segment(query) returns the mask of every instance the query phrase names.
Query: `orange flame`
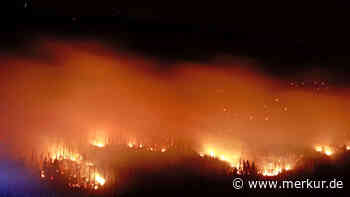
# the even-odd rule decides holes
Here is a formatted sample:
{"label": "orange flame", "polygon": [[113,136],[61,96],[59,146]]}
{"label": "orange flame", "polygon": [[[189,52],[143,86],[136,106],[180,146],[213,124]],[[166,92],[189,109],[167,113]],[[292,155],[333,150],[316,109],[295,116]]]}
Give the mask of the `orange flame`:
{"label": "orange flame", "polygon": [[319,145],[315,146],[315,151],[318,152],[322,153],[328,156],[330,156],[334,154],[334,149],[332,147],[328,146],[322,146]]}
{"label": "orange flame", "polygon": [[101,185],[102,187],[104,185],[106,181],[100,174],[96,173],[95,174],[95,181]]}

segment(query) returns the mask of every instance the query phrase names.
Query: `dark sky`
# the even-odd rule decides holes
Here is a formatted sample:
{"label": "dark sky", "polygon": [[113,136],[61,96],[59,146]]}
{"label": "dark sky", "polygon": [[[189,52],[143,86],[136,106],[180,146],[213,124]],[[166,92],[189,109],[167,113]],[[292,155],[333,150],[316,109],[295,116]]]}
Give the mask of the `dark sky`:
{"label": "dark sky", "polygon": [[345,73],[350,73],[349,62],[349,32],[346,27],[347,19],[346,6],[334,3],[291,3],[257,3],[253,2],[228,4],[219,2],[199,3],[193,3],[178,1],[173,3],[165,1],[161,3],[154,1],[147,1],[146,5],[135,1],[120,2],[114,1],[87,2],[79,0],[73,2],[67,1],[49,1],[39,0],[34,2],[21,0],[17,4],[18,10],[16,32],[5,33],[6,36],[2,36],[6,42],[5,49],[16,47],[15,42],[20,46],[25,42],[32,40],[37,36],[52,35],[64,38],[81,39],[86,37],[97,40],[105,40],[112,44],[122,42],[131,50],[145,54],[162,58],[167,61],[178,60],[205,60],[218,54],[226,54],[256,58],[265,62],[263,69],[278,75],[289,74],[311,68],[318,67],[339,73],[339,79],[346,78]]}

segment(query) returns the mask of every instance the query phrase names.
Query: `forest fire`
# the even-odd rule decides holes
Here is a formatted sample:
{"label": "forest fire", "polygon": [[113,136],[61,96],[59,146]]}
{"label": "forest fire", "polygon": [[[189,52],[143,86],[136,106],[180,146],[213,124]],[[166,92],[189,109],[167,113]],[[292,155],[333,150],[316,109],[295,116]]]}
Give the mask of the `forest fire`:
{"label": "forest fire", "polygon": [[200,153],[198,154],[202,157],[207,156],[211,158],[216,159],[216,158],[222,161],[226,162],[230,164],[230,166],[237,166],[237,165],[239,162],[239,156],[232,155],[220,153],[221,154],[217,154],[213,149],[207,149],[209,150],[205,153]]}
{"label": "forest fire", "polygon": [[331,147],[326,145],[327,146],[322,146],[318,145],[313,148],[316,150],[314,151],[319,152],[328,156],[330,156],[334,154],[334,148]]}
{"label": "forest fire", "polygon": [[[84,53],[72,47],[72,52],[57,59],[58,66],[47,67],[36,62],[30,63],[33,67],[20,68],[18,72],[11,68],[10,76],[1,77],[3,84],[8,84],[7,90],[13,93],[4,99],[12,104],[8,109],[8,116],[12,120],[6,129],[10,131],[18,131],[8,136],[12,146],[27,155],[34,164],[38,160],[27,153],[31,150],[36,150],[40,163],[36,168],[36,177],[44,183],[61,185],[95,191],[103,191],[107,188],[135,179],[142,179],[141,175],[154,172],[163,166],[167,170],[179,163],[180,167],[159,174],[176,174],[179,169],[203,173],[215,171],[215,176],[252,176],[277,178],[286,174],[290,174],[304,168],[295,157],[306,155],[326,162],[335,161],[340,153],[349,153],[350,145],[341,141],[347,130],[347,97],[332,92],[328,94],[315,93],[294,80],[291,88],[288,81],[275,80],[247,67],[229,68],[230,60],[213,61],[207,65],[195,64],[174,65],[174,69],[164,72],[159,72],[159,68],[140,58],[125,58],[117,55],[112,57],[89,54],[99,50]],[[46,138],[56,140],[43,148],[32,140],[47,143]],[[318,162],[305,162],[308,168],[313,168]],[[18,111],[23,108],[23,103],[28,104],[18,119]],[[328,106],[327,114],[320,110],[320,106]],[[145,62],[144,68],[138,69],[139,62]],[[321,127],[327,127],[321,136],[319,132]],[[23,139],[23,143],[19,143],[13,139]],[[309,108],[301,110],[300,106],[308,106]],[[47,117],[46,121],[41,121],[43,117]],[[340,143],[344,146],[332,146]]]}
{"label": "forest fire", "polygon": [[277,156],[264,157],[260,156],[261,157],[256,157],[256,160],[251,160],[252,164],[251,162],[249,165],[248,158],[244,159],[245,157],[236,151],[230,151],[226,150],[226,151],[220,149],[220,152],[214,151],[217,149],[209,148],[208,147],[207,151],[198,153],[201,158],[206,158],[216,159],[228,163],[235,171],[240,176],[245,169],[246,168],[256,168],[257,172],[259,175],[271,177],[280,175],[282,173],[287,172],[293,170],[298,159],[297,155],[293,154],[282,156],[277,157]]}
{"label": "forest fire", "polygon": [[92,162],[85,159],[81,154],[74,152],[70,150],[69,146],[63,145],[55,145],[50,148],[48,153],[49,157],[42,158],[40,170],[40,177],[42,180],[55,181],[58,183],[66,185],[71,188],[92,189],[96,190],[101,188],[106,182],[105,178],[97,171],[96,165]]}
{"label": "forest fire", "polygon": [[83,160],[83,158],[79,153],[73,152],[67,148],[63,147],[64,146],[60,146],[56,145],[58,146],[52,146],[52,147],[48,153],[49,154],[52,161],[56,160],[63,160],[67,159],[75,162],[79,162]]}
{"label": "forest fire", "polygon": [[[48,157],[42,158],[40,172],[40,178],[43,180],[48,180],[52,182],[56,180],[64,180],[64,183],[70,187],[78,187],[84,189],[100,190],[107,182],[106,178],[98,171],[98,167],[92,159],[85,157],[86,153],[82,154],[77,152],[89,152],[89,150],[93,152],[97,150],[86,147],[88,149],[84,151],[74,151],[78,149],[63,143],[59,143],[57,144],[51,144],[48,153]],[[116,144],[121,148],[119,145],[123,145],[126,150],[137,153],[137,152],[144,151],[154,152],[154,154],[167,152],[171,145],[150,144],[138,143],[129,141],[128,143]],[[108,145],[113,147],[111,143],[106,140],[108,138],[94,138],[94,140],[90,140],[88,144],[93,146],[99,148],[98,152],[104,153],[105,149],[100,149]],[[106,171],[103,168],[104,175]]]}
{"label": "forest fire", "polygon": [[98,133],[96,130],[95,134],[90,137],[91,138],[90,143],[93,147],[94,146],[98,148],[102,148],[109,144],[109,139],[105,133],[100,131]]}
{"label": "forest fire", "polygon": [[273,176],[277,176],[282,173],[288,171],[292,170],[293,169],[291,165],[289,164],[282,165],[281,163],[270,163],[266,165],[258,172],[264,176],[269,176],[269,177]]}
{"label": "forest fire", "polygon": [[[111,186],[115,187],[116,182],[111,180],[117,178],[120,180],[117,184],[123,184],[123,181],[128,181],[128,178],[118,176],[123,171],[115,167],[113,171],[106,171],[105,167],[99,168],[97,164],[101,166],[107,166],[111,164],[109,160],[98,160],[97,157],[93,159],[89,157],[88,152],[103,154],[105,153],[119,155],[122,151],[129,159],[131,154],[141,158],[137,163],[141,165],[147,154],[151,154],[162,160],[162,157],[168,157],[172,151],[177,152],[176,147],[166,146],[165,143],[148,143],[135,141],[128,141],[108,144],[108,148],[104,149],[96,149],[90,146],[85,146],[90,150],[78,150],[69,145],[60,144],[50,146],[48,156],[43,158],[40,170],[40,178],[43,183],[51,185],[63,185],[69,188],[73,191],[75,190],[91,192],[105,192]],[[264,179],[273,179],[286,176],[296,171],[293,170],[303,168],[297,162],[292,153],[278,156],[274,155],[261,156],[256,158],[256,160],[245,160],[242,155],[238,151],[228,150],[214,146],[207,146],[208,148],[203,152],[195,151],[193,156],[198,155],[204,165],[206,159],[210,164],[211,168],[219,172],[224,170],[228,176],[255,176]],[[330,146],[323,145],[321,146],[315,146],[314,150],[328,156],[335,154],[338,149]],[[132,173],[128,172],[126,176],[137,176],[137,170],[129,169]],[[88,140],[86,145],[92,144]],[[112,153],[107,153],[111,150],[115,151]],[[343,146],[345,150],[349,146]],[[308,151],[312,154],[312,149]]]}
{"label": "forest fire", "polygon": [[[163,153],[167,151],[168,149],[164,147],[161,146],[159,147],[158,148],[156,144],[147,144],[132,142],[128,142],[126,145],[127,147],[131,149],[135,149],[135,150],[137,149],[145,151],[156,152],[161,152]],[[168,146],[170,145],[166,146],[166,147],[170,147]]]}
{"label": "forest fire", "polygon": [[[283,172],[286,171],[292,170],[292,166],[289,164],[287,164],[283,165],[279,163],[278,164],[272,163],[268,163],[270,164],[265,165],[260,169],[262,170],[258,170],[258,173],[264,176],[277,176]],[[221,155],[218,157],[216,156],[214,151],[209,151],[209,152],[207,155],[202,153],[200,153],[200,157],[204,157],[207,156],[214,159],[217,158],[221,161],[223,161],[229,163],[231,167],[235,169],[237,173],[237,174],[241,174],[244,167],[243,167],[241,162],[240,159],[232,159],[236,157],[230,157],[225,155]]]}
{"label": "forest fire", "polygon": [[277,166],[278,167],[274,166],[272,165],[274,164],[271,164],[267,167],[263,168],[263,170],[261,172],[262,175],[265,176],[276,176],[282,172],[282,168]]}
{"label": "forest fire", "polygon": [[98,147],[98,148],[102,148],[105,147],[105,144],[102,142],[95,141],[91,143],[92,145]]}

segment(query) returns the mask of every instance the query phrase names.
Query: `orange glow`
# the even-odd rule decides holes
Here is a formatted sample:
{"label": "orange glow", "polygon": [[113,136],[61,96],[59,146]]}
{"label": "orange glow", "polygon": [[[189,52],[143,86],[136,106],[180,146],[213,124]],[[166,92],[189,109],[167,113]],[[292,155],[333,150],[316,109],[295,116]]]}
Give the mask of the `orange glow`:
{"label": "orange glow", "polygon": [[[265,157],[255,160],[255,166],[257,169],[257,173],[263,176],[276,176],[284,172],[290,171],[294,169],[294,167],[296,160],[295,156],[290,155],[288,156],[280,156],[278,157],[270,155],[272,156]],[[236,169],[234,172],[238,174],[244,174],[245,162],[248,161],[251,165],[251,158],[249,161],[249,155],[245,157],[238,151],[230,151],[215,147],[209,144],[205,152],[200,152],[198,153],[200,157],[208,156],[208,157],[220,160],[220,161],[227,162],[231,168]]]}
{"label": "orange glow", "polygon": [[210,157],[216,158],[215,157],[215,152],[211,150],[209,152]]}
{"label": "orange glow", "polygon": [[[80,171],[79,176],[84,177],[89,177],[87,178],[82,179],[83,182],[88,182],[92,180],[94,180],[97,185],[91,185],[91,188],[96,190],[101,188],[106,182],[106,179],[103,177],[97,171],[96,173],[97,166],[91,161],[85,160],[82,156],[82,155],[76,152],[72,152],[71,149],[73,148],[65,148],[69,146],[63,146],[61,147],[57,145],[51,145],[50,151],[49,152],[49,156],[52,160],[52,162],[57,159],[59,161],[67,160],[74,163],[78,166],[79,166]],[[60,174],[65,174],[63,170],[70,170],[74,172],[74,170],[72,169],[66,169],[71,167],[73,165],[63,165],[62,169],[56,169],[57,176]],[[40,176],[42,179],[46,179],[45,169],[40,170]],[[69,181],[68,184],[71,187],[79,187],[81,183],[73,184]],[[73,177],[73,178],[77,178],[77,173],[71,174],[68,173],[67,175]],[[49,180],[53,180],[57,178],[56,175],[54,176],[48,176]],[[93,169],[94,173],[90,174],[90,173]]]}
{"label": "orange glow", "polygon": [[315,146],[315,151],[318,152],[322,153],[328,156],[330,156],[334,154],[334,149],[332,147],[328,146],[322,146],[319,145]]}
{"label": "orange glow", "polygon": [[93,133],[95,134],[90,133],[90,138],[89,136],[90,142],[90,144],[98,148],[102,148],[106,146],[108,143],[108,139],[106,133],[103,131],[99,130],[94,132]]}
{"label": "orange glow", "polygon": [[223,155],[221,155],[220,158],[220,160],[225,161],[227,161],[227,158]]}
{"label": "orange glow", "polygon": [[[307,151],[315,155],[327,155],[331,157],[344,150],[344,146],[326,148],[323,143],[338,143],[338,139],[342,141],[349,137],[348,110],[348,102],[350,95],[347,88],[332,88],[332,85],[317,79],[318,88],[320,83],[330,87],[328,92],[322,91],[316,94],[310,84],[305,82],[305,89],[296,87],[304,86],[304,82],[298,80],[288,81],[269,75],[259,69],[260,61],[246,57],[212,57],[209,61],[197,62],[175,61],[160,70],[159,64],[168,64],[153,57],[135,56],[127,50],[115,51],[101,43],[89,42],[62,42],[54,39],[36,43],[32,46],[23,48],[33,50],[34,55],[39,51],[44,51],[50,59],[22,56],[22,52],[13,54],[2,59],[1,73],[2,108],[5,130],[17,132],[2,132],[1,139],[10,145],[6,150],[18,150],[22,152],[40,152],[51,159],[70,160],[64,163],[80,164],[83,168],[105,166],[103,162],[114,159],[113,162],[119,161],[118,154],[112,154],[120,147],[107,150],[103,149],[115,143],[123,144],[121,149],[141,155],[146,151],[163,152],[160,157],[174,152],[169,144],[180,147],[194,149],[200,153],[197,159],[215,158],[238,169],[245,165],[238,162],[241,158],[256,162],[259,170],[271,175],[269,166],[263,171],[259,162],[266,162],[260,157],[298,150],[304,151],[305,145],[309,146]],[[50,137],[60,137],[60,141],[70,142],[71,147],[46,147],[40,151],[33,151]],[[310,77],[306,71],[295,78],[302,78],[313,83],[313,77],[334,77],[331,73],[312,69]],[[296,168],[296,163],[290,162],[290,166],[279,165],[282,171]],[[346,150],[350,153],[350,142],[344,141],[341,145],[347,142]],[[167,145],[159,143],[158,139],[167,141]],[[49,180],[50,173],[42,174]],[[213,143],[208,146],[199,147],[207,143]],[[103,174],[108,182],[110,176]],[[87,162],[90,155],[94,160]],[[24,54],[33,54],[27,50]],[[181,142],[178,146],[177,139]]]}
{"label": "orange glow", "polygon": [[333,150],[329,147],[327,145],[324,149],[324,153],[329,156],[331,156],[333,154]]}
{"label": "orange glow", "polygon": [[165,152],[166,150],[167,149],[163,148],[162,147],[161,152]]}
{"label": "orange glow", "polygon": [[263,176],[276,176],[282,172],[282,169],[280,168],[276,168],[272,169],[264,169],[262,173]]}
{"label": "orange glow", "polygon": [[280,174],[281,172],[282,174],[282,169],[278,164],[277,166],[271,163],[266,166],[264,166],[261,172],[262,175],[265,176],[276,176]]}
{"label": "orange glow", "polygon": [[51,156],[52,161],[53,160],[58,159],[56,160],[68,159],[72,161],[76,161],[79,162],[83,160],[83,158],[80,154],[69,151],[65,148],[61,147],[52,146],[51,151],[49,152]]}
{"label": "orange glow", "polygon": [[322,146],[315,146],[315,151],[320,152],[324,151],[323,150]]}
{"label": "orange glow", "polygon": [[45,178],[45,174],[41,174],[41,178]]}
{"label": "orange glow", "polygon": [[97,147],[100,148],[104,147],[105,145],[105,144],[101,142],[96,142],[95,140],[92,144],[92,145]]}
{"label": "orange glow", "polygon": [[221,151],[221,150],[219,151],[215,149],[210,148],[204,153],[205,152],[200,152],[199,155],[201,157],[203,157],[207,155],[208,157],[220,159],[218,160],[226,162],[233,168],[239,169],[239,159],[240,157],[238,155],[234,154],[231,152]]}
{"label": "orange glow", "polygon": [[288,171],[292,169],[292,168],[288,163],[285,167],[285,170]]}
{"label": "orange glow", "polygon": [[134,144],[130,142],[129,141],[128,146],[129,148],[133,148],[134,146]]}
{"label": "orange glow", "polygon": [[101,186],[105,184],[106,181],[100,174],[96,173],[95,176],[95,181],[99,183]]}

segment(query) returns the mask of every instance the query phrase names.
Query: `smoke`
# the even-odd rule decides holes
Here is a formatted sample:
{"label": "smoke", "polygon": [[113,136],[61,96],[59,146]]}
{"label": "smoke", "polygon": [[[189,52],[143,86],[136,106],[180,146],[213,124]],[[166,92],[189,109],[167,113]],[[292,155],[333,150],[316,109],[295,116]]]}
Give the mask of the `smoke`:
{"label": "smoke", "polygon": [[[316,143],[336,143],[345,141],[350,127],[347,113],[349,96],[347,91],[329,88],[324,91],[317,91],[310,87],[291,88],[289,82],[273,78],[255,69],[260,63],[249,59],[236,57],[220,57],[205,63],[181,62],[170,66],[161,61],[145,57],[120,49],[114,49],[97,42],[79,42],[50,40],[32,43],[27,49],[1,58],[0,95],[1,131],[0,142],[17,151],[29,151],[53,137],[58,136],[73,142],[100,132],[111,137],[125,135],[134,138],[150,138],[173,137],[193,143],[194,148],[200,150],[211,147],[238,152],[289,151],[311,147]],[[313,81],[307,73],[303,73],[304,81]]]}

